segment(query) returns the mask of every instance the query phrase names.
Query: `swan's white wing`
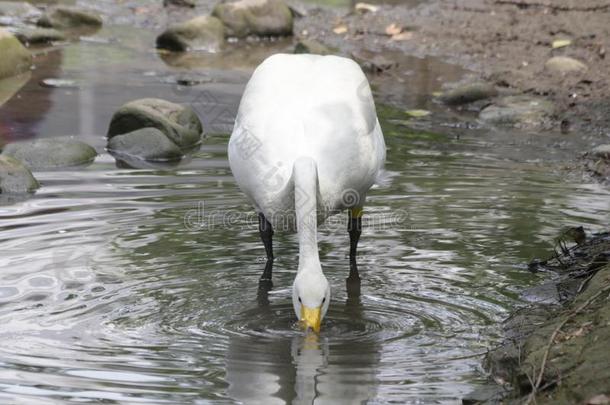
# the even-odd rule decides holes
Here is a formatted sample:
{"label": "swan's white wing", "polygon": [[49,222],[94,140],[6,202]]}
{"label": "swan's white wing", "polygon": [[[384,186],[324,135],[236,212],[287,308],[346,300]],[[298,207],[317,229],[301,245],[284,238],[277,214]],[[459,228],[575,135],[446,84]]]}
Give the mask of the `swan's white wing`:
{"label": "swan's white wing", "polygon": [[294,192],[290,183],[294,161],[301,156],[309,156],[317,162],[320,193],[320,204],[333,209],[342,207],[341,198],[345,190],[351,189],[363,196],[373,183],[385,159],[385,147],[368,81],[357,64],[349,59],[332,56],[278,54],[267,59],[256,69],[245,90],[229,145],[229,158],[234,175],[239,185],[257,207],[267,215],[271,211],[291,209],[294,204]]}

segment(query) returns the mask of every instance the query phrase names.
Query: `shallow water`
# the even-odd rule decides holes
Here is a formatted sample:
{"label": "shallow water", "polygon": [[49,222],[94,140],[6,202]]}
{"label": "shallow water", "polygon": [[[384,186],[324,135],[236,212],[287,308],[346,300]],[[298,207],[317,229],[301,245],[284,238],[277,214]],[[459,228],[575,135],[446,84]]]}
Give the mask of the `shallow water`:
{"label": "shallow water", "polygon": [[[264,264],[264,252],[257,233],[253,212],[233,182],[226,158],[227,134],[242,90],[252,68],[269,53],[290,49],[290,41],[233,45],[221,55],[160,56],[152,49],[153,31],[122,25],[108,28],[83,41],[39,52],[33,77],[0,109],[1,135],[6,140],[73,134],[95,145],[102,155],[88,168],[34,173],[44,186],[31,199],[0,207],[0,402],[33,404],[53,401],[175,403],[312,403],[456,403],[462,395],[486,381],[479,367],[482,355],[501,338],[498,324],[510,310],[523,303],[518,291],[540,280],[525,269],[528,260],[547,254],[560,227],[581,224],[594,231],[608,225],[610,190],[562,175],[560,164],[573,153],[577,141],[563,136],[493,132],[456,125],[455,117],[431,103],[429,94],[443,82],[458,79],[463,71],[434,59],[405,58],[400,65],[407,67],[395,81],[373,78],[388,149],[388,184],[371,191],[360,245],[361,295],[348,295],[345,289],[348,239],[343,218],[332,218],[320,231],[321,262],[333,288],[332,302],[320,336],[306,335],[295,327],[290,294],[298,252],[295,235],[276,234],[275,288],[268,293],[258,291],[257,281]],[[111,114],[125,101],[150,95],[193,105],[210,134],[198,152],[178,167],[118,168],[113,158],[103,152],[104,136]],[[433,109],[432,118],[422,120],[417,131],[405,126],[406,115],[386,105]],[[70,87],[42,87],[39,81],[49,78],[72,80]],[[177,80],[200,83],[195,86],[176,86]]]}

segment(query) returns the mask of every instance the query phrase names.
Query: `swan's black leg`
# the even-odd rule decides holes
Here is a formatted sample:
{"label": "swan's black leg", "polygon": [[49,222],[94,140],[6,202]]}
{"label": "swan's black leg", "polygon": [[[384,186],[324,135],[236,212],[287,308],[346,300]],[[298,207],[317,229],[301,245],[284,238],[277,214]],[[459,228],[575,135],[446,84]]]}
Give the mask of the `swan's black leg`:
{"label": "swan's black leg", "polygon": [[355,284],[360,285],[360,278],[357,266],[356,258],[357,254],[357,246],[362,230],[362,208],[353,208],[348,211],[348,231],[350,238],[350,250],[349,254],[350,270],[347,281],[348,289],[351,287],[353,288]]}
{"label": "swan's black leg", "polygon": [[259,282],[267,284],[270,286],[272,285],[272,270],[274,258],[273,253],[272,241],[273,231],[272,226],[262,213],[258,213],[259,230],[260,236],[265,248],[267,261],[265,267],[264,271]]}

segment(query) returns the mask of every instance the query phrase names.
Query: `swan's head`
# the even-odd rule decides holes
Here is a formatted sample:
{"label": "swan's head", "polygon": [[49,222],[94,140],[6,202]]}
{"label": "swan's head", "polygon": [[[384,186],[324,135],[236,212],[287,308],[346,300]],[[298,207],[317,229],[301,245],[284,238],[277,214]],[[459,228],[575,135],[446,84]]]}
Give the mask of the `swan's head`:
{"label": "swan's head", "polygon": [[314,272],[300,271],[296,277],[293,286],[293,304],[296,315],[306,328],[310,328],[316,332],[319,332],[322,319],[325,315],[328,309],[330,301],[330,286],[327,279],[321,271]]}

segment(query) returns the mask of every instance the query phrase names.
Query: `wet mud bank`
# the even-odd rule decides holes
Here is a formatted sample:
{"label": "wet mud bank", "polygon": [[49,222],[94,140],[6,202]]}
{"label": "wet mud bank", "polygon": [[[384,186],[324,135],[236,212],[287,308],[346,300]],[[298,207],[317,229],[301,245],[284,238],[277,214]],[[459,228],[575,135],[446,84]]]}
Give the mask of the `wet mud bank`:
{"label": "wet mud bank", "polygon": [[536,302],[515,312],[504,322],[504,329],[507,337],[501,346],[489,352],[484,361],[484,366],[498,385],[498,389],[481,391],[464,398],[464,403],[494,403],[583,404],[610,404],[610,353],[607,346],[610,339],[610,232],[600,233],[587,238],[582,228],[573,228],[567,231],[567,237],[576,241],[572,248],[566,248],[566,233],[557,239],[557,253],[547,260],[530,262],[529,270],[535,272],[549,272],[553,280],[525,292]]}

